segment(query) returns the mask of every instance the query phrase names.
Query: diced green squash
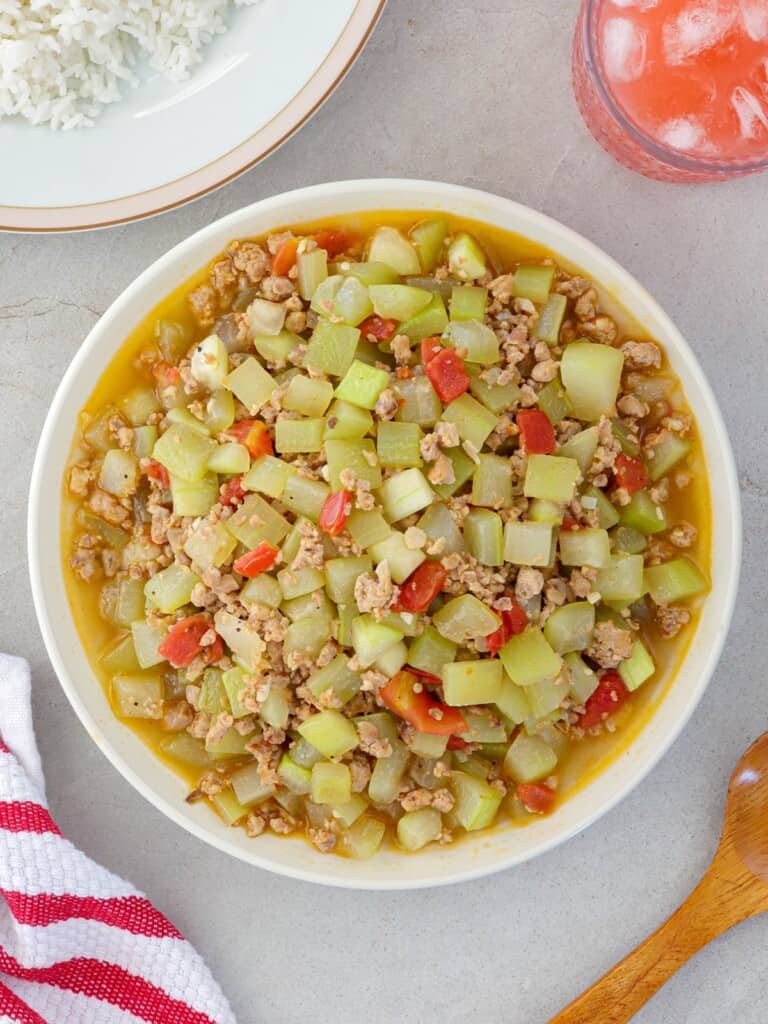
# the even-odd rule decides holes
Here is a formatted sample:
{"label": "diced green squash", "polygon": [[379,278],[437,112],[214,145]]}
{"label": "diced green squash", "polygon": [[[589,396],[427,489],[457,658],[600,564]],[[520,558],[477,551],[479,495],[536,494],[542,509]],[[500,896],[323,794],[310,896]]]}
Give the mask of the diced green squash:
{"label": "diced green squash", "polygon": [[252,414],[256,412],[270,400],[272,394],[278,386],[275,380],[254,356],[245,360],[223,380],[223,386],[232,391],[241,403],[246,406]]}
{"label": "diced green squash", "polygon": [[288,463],[271,455],[263,455],[254,461],[250,469],[243,477],[241,484],[244,489],[258,492],[273,498],[281,498],[287,481],[292,476],[296,474],[296,470]]}
{"label": "diced green squash", "polygon": [[221,673],[221,681],[233,718],[237,719],[247,716],[250,712],[240,703],[240,695],[246,687],[246,679],[244,671],[237,665]]}
{"label": "diced green squash", "polygon": [[480,286],[454,286],[451,291],[450,308],[450,321],[465,321],[474,320],[482,323],[485,315],[488,297],[487,289]]}
{"label": "diced green squash", "polygon": [[[375,669],[390,678],[403,668],[406,663],[408,650],[404,642],[401,640],[389,648],[375,660],[374,665]],[[386,623],[388,626],[392,623]]]}
{"label": "diced green squash", "polygon": [[199,434],[207,437],[210,436],[210,432],[206,424],[186,407],[174,407],[167,411],[166,418],[169,423],[178,424],[189,428]]}
{"label": "diced green squash", "polygon": [[325,586],[325,575],[322,570],[311,566],[306,566],[299,569],[284,568],[277,573],[277,579],[285,599],[289,600],[312,592]]}
{"label": "diced green squash", "polygon": [[226,520],[227,529],[243,544],[250,550],[256,547],[260,542],[265,541],[274,546],[278,546],[289,531],[290,527],[288,521],[257,494],[249,494],[230,518]]}
{"label": "diced green squash", "polygon": [[578,530],[562,531],[559,536],[560,558],[563,564],[569,566],[587,566],[598,569],[604,568],[609,565],[611,556],[610,539],[607,531],[597,528],[587,528]]}
{"label": "diced green squash", "polygon": [[564,658],[569,674],[571,695],[577,704],[584,704],[596,689],[599,684],[599,677],[583,660],[578,653],[572,652],[566,654]]}
{"label": "diced green squash", "polygon": [[617,552],[624,552],[628,554],[640,554],[646,550],[648,543],[646,536],[633,528],[621,526],[612,531],[612,536],[614,547]]}
{"label": "diced green squash", "polygon": [[120,498],[126,498],[133,494],[137,487],[139,472],[138,462],[134,453],[118,448],[106,451],[100,470],[98,480],[98,487]]}
{"label": "diced green squash", "polygon": [[409,852],[416,852],[440,837],[442,830],[442,818],[440,812],[432,807],[423,807],[417,810],[405,813],[399,820],[397,826],[397,838],[401,847]]}
{"label": "diced green squash", "polygon": [[632,648],[632,653],[629,659],[624,660],[618,667],[618,672],[629,691],[634,692],[655,673],[655,664],[645,645],[639,640],[634,640]]}
{"label": "diced green squash", "polygon": [[441,555],[464,551],[466,547],[463,535],[456,522],[449,508],[444,504],[437,502],[427,508],[418,523],[419,528],[425,532],[429,540],[433,542],[442,541]]}
{"label": "diced green squash", "polygon": [[436,759],[441,757],[445,754],[447,747],[448,737],[424,733],[414,730],[409,739],[409,746],[412,753],[419,757],[430,759]]}
{"label": "diced green squash", "polygon": [[314,765],[311,771],[311,797],[314,802],[320,804],[343,804],[350,800],[352,795],[351,786],[351,776],[349,768],[344,764],[327,761],[321,761]]}
{"label": "diced green squash", "polygon": [[328,595],[333,602],[340,605],[354,604],[354,588],[357,577],[372,572],[373,564],[371,558],[366,556],[348,557],[327,560],[325,564],[326,588]]}
{"label": "diced green squash", "polygon": [[657,481],[689,454],[691,450],[691,444],[674,434],[670,434],[665,437],[652,449],[653,457],[648,459],[648,471],[651,481]]}
{"label": "diced green squash", "polygon": [[297,764],[308,769],[323,758],[323,754],[303,737],[300,736],[290,747],[290,755],[295,762]]}
{"label": "diced green squash", "polygon": [[466,772],[454,771],[451,774],[451,785],[456,801],[452,813],[460,825],[468,832],[487,828],[493,823],[502,800],[502,792],[488,784],[485,780]]}
{"label": "diced green squash", "polygon": [[390,468],[418,467],[422,465],[420,450],[420,443],[424,435],[418,424],[392,421],[380,421],[377,426],[376,448],[379,461],[382,466]]}
{"label": "diced green squash", "polygon": [[648,491],[643,489],[633,493],[628,504],[621,509],[620,516],[620,521],[622,525],[636,530],[645,535],[651,535],[661,532],[666,529],[668,524],[663,506],[655,504]]}
{"label": "diced green squash", "polygon": [[432,674],[441,677],[443,666],[454,661],[458,644],[440,635],[434,627],[427,625],[424,629],[423,633],[414,639],[409,647],[407,663],[413,667]]}
{"label": "diced green squash", "polygon": [[336,400],[331,406],[327,417],[324,438],[341,440],[363,438],[373,426],[373,419],[369,411],[365,410],[346,402]]}
{"label": "diced green squash", "polygon": [[228,560],[237,545],[237,541],[222,522],[212,523],[204,518],[191,529],[183,546],[184,551],[199,569],[204,570],[219,566]]}
{"label": "diced green squash", "polygon": [[333,317],[346,324],[356,326],[372,314],[374,308],[368,288],[354,276],[347,276],[334,296]]}
{"label": "diced green squash", "polygon": [[393,751],[389,757],[377,759],[372,772],[368,787],[368,796],[375,805],[387,805],[396,799],[401,784],[404,777],[409,758],[409,752],[407,747],[395,737],[391,742]]}
{"label": "diced green squash", "polygon": [[498,513],[485,508],[472,508],[465,519],[463,529],[468,551],[480,564],[488,566],[501,566],[504,560],[503,553],[504,546],[502,521]]}
{"label": "diced green squash", "polygon": [[433,617],[433,625],[442,636],[458,644],[466,644],[467,641],[485,637],[496,630],[501,624],[501,617],[472,594],[463,594],[448,601]]}
{"label": "diced green squash", "polygon": [[644,586],[656,604],[670,604],[680,601],[685,601],[702,593],[709,589],[708,581],[696,564],[687,557],[679,557],[659,565],[649,566],[644,572]]}
{"label": "diced green squash", "polygon": [[549,296],[554,277],[555,269],[554,265],[528,264],[520,264],[515,272],[513,282],[513,296],[520,298],[526,298],[536,303],[545,303]]}
{"label": "diced green squash", "polygon": [[237,658],[248,671],[253,672],[259,667],[265,646],[264,642],[255,630],[244,621],[222,608],[217,611],[214,616],[214,623],[216,631]]}
{"label": "diced green squash", "polygon": [[581,473],[578,462],[574,459],[551,455],[533,454],[528,457],[526,473],[524,483],[524,496],[531,498],[539,498],[558,503],[568,504],[572,499]]}
{"label": "diced green squash", "polygon": [[527,517],[530,522],[543,523],[555,526],[560,526],[564,518],[564,505],[541,499],[536,498],[529,501],[527,512]]}
{"label": "diced green squash", "polygon": [[319,247],[308,252],[301,252],[297,258],[297,283],[300,296],[306,301],[312,299],[317,289],[328,276],[327,261],[327,254],[325,250]]}
{"label": "diced green squash", "polygon": [[455,424],[462,439],[471,443],[479,451],[488,437],[498,424],[498,418],[471,396],[465,393],[445,407],[442,418],[447,421]]}
{"label": "diced green squash", "polygon": [[619,442],[622,450],[625,454],[634,457],[638,457],[642,454],[637,439],[637,435],[631,431],[629,425],[620,418],[615,416],[611,422],[612,433]]}
{"label": "diced green squash", "polygon": [[137,427],[146,424],[150,416],[162,408],[153,390],[147,387],[135,387],[126,393],[118,402],[118,407],[131,425]]}
{"label": "diced green squash", "polygon": [[329,405],[333,397],[333,386],[329,381],[314,379],[299,373],[292,377],[282,403],[284,409],[297,412],[304,416],[311,417],[322,417]]}
{"label": "diced green squash", "polygon": [[124,718],[158,719],[162,718],[162,708],[164,696],[164,686],[162,676],[148,673],[133,673],[131,674],[118,674],[112,677],[112,700],[117,714]]}
{"label": "diced green squash", "polygon": [[275,425],[275,449],[282,454],[293,453],[310,453],[322,451],[325,429],[325,420],[321,418],[288,419],[280,416]]}
{"label": "diced green squash", "polygon": [[214,717],[221,713],[229,710],[227,696],[222,680],[222,672],[217,669],[208,668],[203,674],[197,706],[199,710],[207,712]]}
{"label": "diced green squash", "polygon": [[177,563],[173,563],[166,568],[157,573],[148,580],[143,588],[147,600],[162,613],[170,614],[189,602],[195,585],[200,582],[199,577],[187,567]]}
{"label": "diced green squash", "polygon": [[361,548],[365,549],[388,538],[392,532],[389,524],[378,510],[367,510],[353,509],[350,513],[346,522],[345,527],[355,543]]}
{"label": "diced green squash", "polygon": [[429,305],[432,299],[432,293],[423,289],[401,284],[370,285],[369,293],[373,304],[373,310],[378,316],[399,321],[406,321],[410,319]]}
{"label": "diced green squash", "polygon": [[540,737],[535,735],[529,736],[522,732],[511,743],[504,761],[504,772],[517,783],[528,783],[538,781],[551,775],[557,765],[557,756],[554,750]]}
{"label": "diced green squash", "polygon": [[344,838],[344,850],[352,858],[362,860],[370,859],[378,850],[384,837],[386,826],[382,821],[364,814],[351,825]]}
{"label": "diced green squash", "polygon": [[309,795],[311,787],[312,774],[310,770],[298,764],[287,753],[282,756],[277,772],[282,784],[292,792],[298,795]]}
{"label": "diced green squash", "polygon": [[241,590],[239,596],[242,603],[247,604],[261,604],[273,608],[278,608],[283,599],[282,590],[274,577],[266,573],[262,573],[247,581]]}
{"label": "diced green squash", "polygon": [[619,522],[620,514],[604,492],[593,486],[586,488],[582,496],[582,503],[586,509],[595,509],[598,514],[598,526],[602,529],[609,529]]}
{"label": "diced green squash", "polygon": [[562,379],[576,417],[582,420],[593,422],[613,412],[620,385],[624,358],[621,350],[602,344],[580,341],[566,345],[561,362]]}
{"label": "diced green squash", "polygon": [[132,445],[133,453],[137,459],[150,458],[151,454],[158,437],[158,430],[156,426],[152,425],[136,426],[133,431],[133,441]]}
{"label": "diced green squash", "polygon": [[573,414],[573,407],[560,379],[556,378],[544,386],[539,393],[537,401],[540,410],[545,413],[555,427],[563,419]]}
{"label": "diced green squash", "polygon": [[384,481],[379,492],[385,516],[391,522],[396,522],[425,508],[434,501],[434,493],[420,469],[416,468],[409,468],[394,474]]}
{"label": "diced green squash", "polygon": [[248,450],[244,445],[237,443],[225,443],[217,446],[209,456],[208,467],[212,472],[227,475],[240,475],[246,473],[250,466],[250,456]]}
{"label": "diced green squash", "polygon": [[377,263],[383,263],[390,267],[402,276],[418,274],[421,269],[418,255],[413,245],[396,229],[385,226],[377,228],[370,242],[368,250],[368,260]]}
{"label": "diced green squash", "polygon": [[229,354],[222,340],[217,334],[213,333],[197,344],[193,349],[190,361],[190,373],[195,380],[209,390],[213,391],[221,387],[229,369]]}
{"label": "diced green squash", "polygon": [[575,651],[585,650],[590,644],[595,624],[595,607],[587,601],[579,601],[567,604],[555,609],[547,620],[543,630],[546,640],[557,654],[563,654]]}
{"label": "diced green squash", "polygon": [[579,465],[582,475],[586,475],[593,461],[599,440],[598,426],[592,426],[576,434],[558,448],[558,456],[574,459]]}
{"label": "diced green squash", "polygon": [[495,702],[496,706],[506,719],[516,725],[523,723],[531,714],[530,705],[524,688],[517,685],[504,673],[501,688]]}
{"label": "diced green squash", "polygon": [[310,677],[307,683],[308,688],[317,699],[326,691],[331,691],[337,700],[344,704],[351,700],[360,690],[361,680],[359,673],[349,668],[349,658],[344,654],[340,654],[327,665],[315,671]]}
{"label": "diced green squash", "polygon": [[320,283],[314,292],[311,299],[310,308],[324,318],[329,317],[333,314],[333,310],[336,295],[340,289],[344,281],[344,277],[339,274],[335,274],[328,277]]}
{"label": "diced green squash", "polygon": [[472,480],[471,503],[475,506],[484,506],[497,509],[511,507],[513,498],[512,491],[512,470],[510,460],[506,457],[488,454],[480,454]]}
{"label": "diced green squash", "polygon": [[608,566],[599,570],[593,587],[601,596],[604,601],[622,602],[625,606],[638,600],[645,593],[647,586],[643,579],[643,555],[635,555],[613,554]]}
{"label": "diced green squash", "polygon": [[133,674],[141,668],[150,667],[165,659],[156,656],[156,648],[153,657],[157,657],[156,661],[150,660],[149,664],[143,665],[139,662],[133,639],[131,634],[126,634],[108,647],[99,657],[99,663],[109,674],[122,673]]}
{"label": "diced green squash", "polygon": [[298,733],[324,756],[330,758],[338,757],[355,748],[358,744],[357,732],[352,721],[336,710],[329,709],[310,716],[298,726]]}
{"label": "diced green squash", "polygon": [[304,365],[320,370],[328,374],[341,377],[345,374],[353,362],[361,332],[355,327],[330,322],[322,319],[314,329],[304,360]]}
{"label": "diced green squash", "polygon": [[228,788],[208,798],[210,802],[225,823],[231,827],[237,824],[248,814],[248,808],[238,801],[231,788]]}
{"label": "diced green squash", "polygon": [[399,282],[400,276],[396,270],[386,264],[377,262],[352,262],[344,261],[336,265],[336,270],[345,276],[352,276],[356,278],[363,284],[368,286],[374,284],[389,284]]}
{"label": "diced green squash", "polygon": [[413,342],[420,341],[426,338],[441,335],[448,322],[448,318],[443,300],[440,294],[436,293],[431,296],[430,303],[422,310],[409,319],[400,324],[398,333],[404,334]]}
{"label": "diced green squash", "polygon": [[352,644],[361,666],[365,668],[371,665],[390,647],[402,640],[403,636],[402,632],[390,626],[377,622],[371,614],[364,614],[354,619],[352,623]]}
{"label": "diced green squash", "polygon": [[470,373],[471,380],[470,387],[471,393],[487,408],[496,415],[515,407],[520,400],[521,392],[517,384],[511,383],[502,385],[489,383],[478,373]]}
{"label": "diced green squash", "polygon": [[443,339],[449,347],[466,349],[466,362],[487,366],[499,362],[499,341],[493,330],[479,320],[467,319],[465,320],[452,320],[446,327],[442,335]]}
{"label": "diced green squash", "polygon": [[467,742],[484,744],[491,743],[506,743],[508,738],[505,726],[492,711],[466,711],[463,716],[468,726],[467,730],[459,735]]}
{"label": "diced green squash", "polygon": [[529,687],[535,684],[555,679],[561,671],[562,660],[549,643],[540,629],[530,626],[524,632],[510,638],[500,651],[499,656],[507,674],[513,682],[520,686]]}
{"label": "diced green squash", "polygon": [[[291,655],[304,656],[311,658],[316,658],[331,636],[332,630],[331,618],[318,613],[314,613],[291,623],[286,631],[283,641],[283,652],[288,663],[290,663]],[[294,600],[301,601],[305,598],[298,598]]]}
{"label": "diced green squash", "polygon": [[396,381],[396,394],[402,402],[399,406],[396,419],[403,422],[412,422],[424,427],[432,427],[440,417],[442,412],[442,405],[429,379],[422,374],[409,379]]}
{"label": "diced green squash", "polygon": [[261,778],[261,770],[259,764],[253,763],[236,770],[231,777],[231,783],[234,794],[241,805],[246,806],[253,806],[268,800],[275,792],[274,785],[264,783]]}
{"label": "diced green squash", "polygon": [[554,531],[551,524],[540,522],[526,522],[510,521],[504,525],[504,560],[513,564],[538,567],[549,567],[554,563],[555,543]]}
{"label": "diced green squash", "polygon": [[342,490],[341,476],[345,469],[351,471],[357,479],[367,481],[373,489],[381,486],[382,478],[374,443],[369,437],[358,440],[325,440],[325,454],[329,472],[329,483],[332,491]]}
{"label": "diced green squash", "polygon": [[278,335],[283,328],[287,312],[285,307],[282,303],[270,301],[262,298],[253,298],[245,311],[245,316],[250,336],[263,335]]}
{"label": "diced green squash", "polygon": [[451,463],[455,480],[451,483],[435,485],[433,489],[440,498],[446,500],[463,486],[474,474],[477,465],[460,446],[443,451]]}
{"label": "diced green squash", "polygon": [[163,738],[158,745],[164,755],[181,763],[199,768],[210,765],[210,759],[202,740],[194,738],[186,732],[179,732]]}
{"label": "diced green squash", "polygon": [[212,439],[180,424],[172,424],[159,438],[154,447],[152,457],[163,465],[172,475],[193,483],[202,480],[208,470],[208,460],[216,445]]}
{"label": "diced green squash", "polygon": [[540,311],[539,318],[534,329],[533,335],[536,341],[544,341],[551,346],[557,345],[567,305],[567,297],[561,294],[555,293],[549,295]]}
{"label": "diced green squash", "polygon": [[450,271],[453,275],[463,281],[471,281],[483,277],[487,271],[486,257],[478,242],[469,233],[461,232],[454,237],[448,248],[448,263]]}
{"label": "diced green squash", "polygon": [[285,485],[280,501],[295,514],[304,516],[317,524],[324,503],[330,493],[330,487],[322,481],[310,479],[296,474],[290,476]]}
{"label": "diced green squash", "polygon": [[118,580],[114,613],[114,622],[118,625],[129,627],[136,620],[143,618],[145,611],[145,601],[144,586],[141,580],[125,579]]}
{"label": "diced green squash", "polygon": [[379,396],[389,382],[389,372],[354,359],[343,378],[337,386],[335,392],[336,398],[365,409],[372,410]]}
{"label": "diced green squash", "polygon": [[448,233],[448,222],[442,218],[425,220],[412,228],[410,234],[412,243],[417,253],[422,270],[426,273],[431,272],[438,265],[444,243]]}
{"label": "diced green squash", "polygon": [[403,583],[420,564],[424,561],[426,556],[421,549],[412,549],[407,547],[402,533],[395,529],[386,540],[377,543],[369,548],[369,553],[376,564],[385,560],[388,564],[392,578],[398,584]]}
{"label": "diced green squash", "polygon": [[206,515],[212,506],[219,498],[219,483],[217,475],[213,473],[208,473],[201,479],[191,483],[170,473],[170,488],[172,497],[174,514],[178,516],[187,516],[194,517]]}

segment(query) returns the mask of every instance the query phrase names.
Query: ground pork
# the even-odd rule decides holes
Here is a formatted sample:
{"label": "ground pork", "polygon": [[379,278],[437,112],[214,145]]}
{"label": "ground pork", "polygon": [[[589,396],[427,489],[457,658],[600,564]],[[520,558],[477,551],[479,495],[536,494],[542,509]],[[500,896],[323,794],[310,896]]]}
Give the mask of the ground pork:
{"label": "ground pork", "polygon": [[691,547],[697,538],[698,532],[694,525],[686,521],[682,521],[670,530],[669,537],[670,543],[676,547],[685,549]]}
{"label": "ground pork", "polygon": [[482,601],[489,603],[505,589],[506,583],[505,573],[480,564],[473,556],[455,551],[443,557],[441,562],[447,574],[443,589],[446,593],[456,595],[469,592]]}
{"label": "ground pork", "polygon": [[362,721],[357,723],[357,729],[360,742],[360,747],[363,752],[368,754],[377,759],[390,757],[393,749],[391,743],[388,739],[380,737],[378,730],[375,725],[369,722]]}
{"label": "ground pork", "polygon": [[603,668],[609,669],[616,668],[620,662],[630,657],[632,653],[632,635],[630,631],[620,628],[609,619],[598,623],[595,627],[592,640],[587,650],[587,654]]}
{"label": "ground pork", "polygon": [[96,478],[96,474],[93,468],[87,465],[79,464],[72,467],[69,477],[69,489],[71,493],[80,496],[87,496],[91,485]]}
{"label": "ground pork", "polygon": [[365,573],[359,576],[355,582],[354,593],[355,600],[361,613],[365,613],[380,609],[388,608],[391,604],[396,592],[395,586],[392,580],[388,563],[386,559],[378,564],[374,573]]}
{"label": "ground pork", "polygon": [[200,327],[204,330],[211,329],[219,311],[218,297],[213,287],[208,284],[204,284],[193,290],[188,297],[188,303],[192,313]]}
{"label": "ground pork", "polygon": [[515,595],[518,600],[528,600],[540,594],[544,586],[544,576],[540,571],[534,568],[526,567],[520,567],[515,585]]}
{"label": "ground pork", "polygon": [[295,571],[308,567],[323,568],[325,556],[322,537],[317,527],[308,521],[302,521],[299,525],[299,533],[300,539],[298,551],[291,564],[290,568]]}
{"label": "ground pork", "polygon": [[268,272],[270,265],[270,257],[258,243],[247,241],[233,241],[228,248],[234,267],[246,275],[249,280],[255,284],[260,282]]}
{"label": "ground pork", "polygon": [[380,394],[375,404],[375,415],[379,420],[388,421],[394,419],[399,407],[397,398],[392,388],[385,388]]}
{"label": "ground pork", "polygon": [[680,631],[691,620],[691,614],[686,608],[672,605],[658,605],[655,611],[655,617],[661,631],[664,636],[670,638],[676,636]]}
{"label": "ground pork", "polygon": [[125,524],[132,514],[111,494],[97,487],[93,491],[89,500],[88,505],[95,514],[112,525],[119,526]]}
{"label": "ground pork", "polygon": [[654,342],[645,342],[627,341],[620,348],[624,355],[626,368],[660,368],[662,360],[660,348]]}

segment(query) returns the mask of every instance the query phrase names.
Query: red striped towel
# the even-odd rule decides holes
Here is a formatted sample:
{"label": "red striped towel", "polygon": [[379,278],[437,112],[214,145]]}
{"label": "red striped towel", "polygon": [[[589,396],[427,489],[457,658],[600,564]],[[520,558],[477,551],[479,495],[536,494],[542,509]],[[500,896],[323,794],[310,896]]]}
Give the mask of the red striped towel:
{"label": "red striped towel", "polygon": [[32,727],[29,670],[22,659],[0,656],[0,1024],[232,1024],[236,1022],[228,1003],[197,953],[167,918],[130,884],[95,863],[64,838],[47,809],[41,765]]}

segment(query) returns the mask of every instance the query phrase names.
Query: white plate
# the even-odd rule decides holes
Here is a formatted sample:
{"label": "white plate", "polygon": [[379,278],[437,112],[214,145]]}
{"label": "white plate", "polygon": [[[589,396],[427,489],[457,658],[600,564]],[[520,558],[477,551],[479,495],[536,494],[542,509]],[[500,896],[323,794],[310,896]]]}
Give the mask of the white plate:
{"label": "white plate", "polygon": [[[511,201],[479,191],[433,182],[387,179],[330,183],[271,197],[214,222],[174,248],[138,277],[102,316],[71,363],[59,387],[45,423],[33,469],[28,522],[29,562],[34,603],[47,650],[66,694],[95,743],[130,782],[163,813],[206,842],[249,863],[293,878],[350,888],[399,889],[439,885],[486,875],[543,853],[589,825],[627,795],[652,768],[681,731],[699,701],[716,666],[732,614],[740,567],[741,525],[738,484],[727,434],[712,391],[693,353],[670,319],[642,286],[616,262],[584,238],[550,218]],[[442,211],[491,224],[529,239],[558,254],[561,264],[595,281],[609,310],[612,296],[636,322],[662,343],[696,418],[711,483],[712,545],[711,590],[682,663],[650,720],[618,758],[549,816],[524,828],[502,827],[469,835],[454,845],[429,847],[410,857],[390,848],[363,862],[322,855],[308,844],[266,835],[250,841],[242,829],[228,828],[207,805],[185,803],[186,785],[172,770],[157,760],[134,732],[116,718],[87,661],[67,603],[62,570],[60,531],[62,479],[80,411],[123,340],[157,303],[223,250],[229,240],[268,233],[272,227],[361,211],[391,210]]]}
{"label": "white plate", "polygon": [[55,231],[79,229],[135,219],[173,207],[221,185],[266,156],[302,124],[334,89],[363,47],[386,0],[261,0],[253,5],[229,10],[229,32],[216,38],[204,52],[204,59],[189,79],[175,84],[154,73],[137,88],[124,88],[124,99],[105,109],[94,126],[60,133],[16,119],[0,120],[0,152],[14,155],[0,163],[0,228],[18,231]]}

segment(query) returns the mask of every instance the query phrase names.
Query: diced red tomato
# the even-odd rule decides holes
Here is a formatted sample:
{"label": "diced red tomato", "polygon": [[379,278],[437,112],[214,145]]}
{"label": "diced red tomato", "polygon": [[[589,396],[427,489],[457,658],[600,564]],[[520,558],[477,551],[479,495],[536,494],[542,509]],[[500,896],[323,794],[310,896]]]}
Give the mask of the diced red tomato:
{"label": "diced red tomato", "polygon": [[167,490],[170,486],[170,478],[167,469],[160,463],[154,459],[150,459],[145,471],[148,478],[156,482],[163,488]]}
{"label": "diced red tomato", "polygon": [[263,540],[257,547],[243,555],[235,561],[233,566],[236,571],[247,578],[251,579],[268,570],[276,563],[280,550]]}
{"label": "diced red tomato", "polygon": [[301,239],[297,237],[287,239],[282,243],[273,257],[272,266],[272,274],[279,276],[286,276],[296,262],[297,256],[297,249]]}
{"label": "diced red tomato", "polygon": [[242,444],[247,448],[252,459],[256,459],[262,455],[274,455],[274,447],[266,425],[261,421],[253,419],[244,419],[234,424],[224,432],[227,436]]}
{"label": "diced red tomato", "polygon": [[165,388],[173,385],[179,380],[180,374],[179,368],[164,361],[158,361],[152,367],[152,373],[161,388]]}
{"label": "diced red tomato", "polygon": [[442,345],[440,336],[427,338],[422,340],[421,345],[421,355],[422,361],[425,366],[434,358],[439,354],[442,349]]}
{"label": "diced red tomato", "polygon": [[444,348],[425,365],[425,371],[440,399],[445,404],[450,403],[468,390],[470,385],[470,379],[466,371],[463,358],[452,348]]}
{"label": "diced red tomato", "polygon": [[522,410],[517,413],[516,420],[520,435],[520,443],[522,451],[526,454],[553,454],[556,446],[554,428],[548,416],[540,410]]}
{"label": "diced red tomato", "polygon": [[319,248],[325,249],[330,259],[332,259],[348,249],[352,243],[353,239],[350,233],[343,229],[322,229],[314,234],[314,238]]}
{"label": "diced red tomato", "polygon": [[448,738],[447,749],[450,750],[466,751],[471,746],[468,742],[457,735],[453,735]]}
{"label": "diced red tomato", "polygon": [[568,513],[565,513],[561,526],[561,530],[568,532],[579,528],[579,525],[576,520],[571,517]]}
{"label": "diced red tomato", "polygon": [[648,483],[648,477],[644,464],[640,459],[621,453],[616,458],[614,465],[614,475],[619,487],[625,489],[630,495],[645,487]]}
{"label": "diced red tomato", "polygon": [[526,783],[517,785],[517,794],[525,807],[529,812],[544,815],[549,814],[553,810],[556,798],[556,793],[551,787],[540,783]]}
{"label": "diced red tomato", "polygon": [[319,529],[331,536],[336,536],[343,530],[351,509],[352,495],[347,489],[330,494],[325,500],[322,506],[318,522]]}
{"label": "diced red tomato", "polygon": [[217,635],[212,645],[201,646],[201,638],[213,628],[209,619],[202,613],[181,620],[174,624],[158,648],[158,653],[176,668],[187,668],[198,656],[202,656],[208,665],[218,660],[223,656],[223,643]]}
{"label": "diced red tomato", "polygon": [[616,712],[627,700],[630,694],[618,673],[610,670],[601,676],[598,686],[585,703],[585,710],[580,716],[578,724],[582,729],[587,730],[601,723],[612,714]]}
{"label": "diced red tomato", "polygon": [[417,676],[407,670],[401,670],[395,674],[379,692],[379,696],[386,707],[422,732],[435,735],[448,735],[466,732],[468,727],[465,720],[458,709],[450,707],[434,699],[419,682]]}
{"label": "diced red tomato", "polygon": [[236,506],[244,499],[246,492],[242,486],[242,476],[236,476],[220,486],[219,500],[222,505],[230,507]]}
{"label": "diced red tomato", "polygon": [[514,598],[512,598],[512,608],[500,612],[503,624],[485,638],[489,653],[496,654],[504,646],[511,637],[523,632],[528,625],[528,618],[526,613]]}
{"label": "diced red tomato", "polygon": [[367,338],[372,335],[379,342],[390,340],[395,334],[397,327],[397,321],[392,319],[386,319],[374,314],[365,319],[358,327],[363,338]]}
{"label": "diced red tomato", "polygon": [[442,589],[446,578],[446,571],[438,561],[425,561],[414,570],[401,586],[399,596],[393,610],[415,613],[425,612],[433,600]]}
{"label": "diced red tomato", "polygon": [[425,680],[426,684],[433,686],[442,684],[442,680],[437,676],[433,674],[409,665],[408,664],[407,670],[421,679]]}

